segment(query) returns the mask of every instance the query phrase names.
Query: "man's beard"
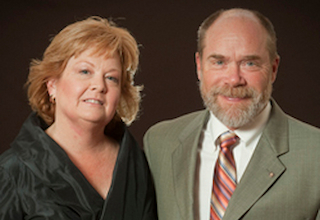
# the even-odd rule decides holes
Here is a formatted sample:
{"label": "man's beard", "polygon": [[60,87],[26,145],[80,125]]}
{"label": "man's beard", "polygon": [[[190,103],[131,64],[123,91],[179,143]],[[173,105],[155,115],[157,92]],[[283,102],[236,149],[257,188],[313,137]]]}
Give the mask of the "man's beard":
{"label": "man's beard", "polygon": [[[263,110],[267,103],[270,99],[272,91],[272,82],[270,82],[265,90],[261,94],[252,88],[244,87],[231,87],[227,86],[219,87],[213,87],[209,92],[205,92],[201,82],[200,83],[200,90],[203,101],[205,106],[225,125],[230,128],[238,128],[243,126],[249,123]],[[218,100],[218,96],[222,96],[236,98],[244,98],[248,100],[241,103],[228,104],[224,103],[224,105],[220,104]]]}

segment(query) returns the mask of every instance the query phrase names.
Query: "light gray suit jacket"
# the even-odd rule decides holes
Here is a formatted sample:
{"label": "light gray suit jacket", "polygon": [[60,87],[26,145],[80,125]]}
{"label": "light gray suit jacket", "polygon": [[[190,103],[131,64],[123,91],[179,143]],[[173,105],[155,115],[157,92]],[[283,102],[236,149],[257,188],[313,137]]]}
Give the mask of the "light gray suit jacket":
{"label": "light gray suit jacket", "polygon": [[[269,120],[248,166],[230,201],[223,220],[315,220],[320,220],[320,130],[292,118],[284,113],[275,102],[271,100],[272,108],[271,115]],[[154,180],[156,189],[159,220],[195,220],[195,201],[194,197],[196,172],[197,150],[202,129],[209,119],[209,113],[206,109],[180,117],[176,119],[159,123],[148,130],[144,138],[144,147]]]}

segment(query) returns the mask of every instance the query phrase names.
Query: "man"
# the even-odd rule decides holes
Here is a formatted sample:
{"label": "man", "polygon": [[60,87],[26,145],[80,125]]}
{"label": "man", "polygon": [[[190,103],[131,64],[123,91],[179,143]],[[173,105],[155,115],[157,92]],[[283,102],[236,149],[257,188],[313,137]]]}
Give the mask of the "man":
{"label": "man", "polygon": [[[272,85],[276,78],[280,58],[277,53],[275,32],[270,21],[258,12],[242,9],[231,9],[214,13],[203,22],[198,31],[198,51],[195,58],[201,94],[207,109],[186,115],[176,119],[160,123],[149,129],[144,138],[144,147],[155,182],[157,197],[159,220],[219,219],[228,220],[277,220],[320,219],[320,130],[296,120],[285,114],[271,97]],[[220,134],[228,131],[228,141],[219,140]]]}

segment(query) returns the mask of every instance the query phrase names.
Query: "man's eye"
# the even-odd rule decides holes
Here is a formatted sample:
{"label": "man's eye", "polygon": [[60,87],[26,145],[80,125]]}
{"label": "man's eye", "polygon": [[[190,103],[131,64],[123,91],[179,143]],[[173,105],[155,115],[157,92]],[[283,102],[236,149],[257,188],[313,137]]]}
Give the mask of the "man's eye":
{"label": "man's eye", "polygon": [[223,65],[225,63],[221,60],[217,60],[215,63],[218,65]]}
{"label": "man's eye", "polygon": [[250,66],[255,66],[255,63],[251,61],[249,61],[245,63],[247,64],[245,65]]}

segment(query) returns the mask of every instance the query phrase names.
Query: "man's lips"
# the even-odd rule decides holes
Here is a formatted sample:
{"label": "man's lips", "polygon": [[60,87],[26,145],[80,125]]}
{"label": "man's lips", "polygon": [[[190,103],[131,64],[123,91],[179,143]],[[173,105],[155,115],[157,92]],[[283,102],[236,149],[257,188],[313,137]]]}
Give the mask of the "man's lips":
{"label": "man's lips", "polygon": [[228,100],[226,101],[236,102],[243,101],[249,99],[250,97],[245,96],[247,97],[242,97],[230,96],[220,95],[222,98]]}

